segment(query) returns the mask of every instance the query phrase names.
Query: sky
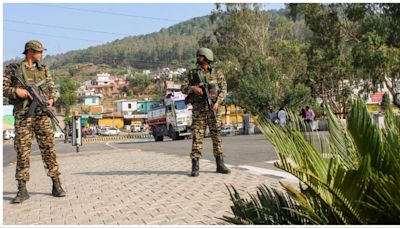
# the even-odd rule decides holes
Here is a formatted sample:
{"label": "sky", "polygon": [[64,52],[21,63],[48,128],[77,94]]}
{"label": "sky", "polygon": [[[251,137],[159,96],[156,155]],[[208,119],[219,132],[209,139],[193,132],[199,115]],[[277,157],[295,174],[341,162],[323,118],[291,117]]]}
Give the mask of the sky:
{"label": "sky", "polygon": [[[159,30],[187,20],[192,18],[210,14],[215,7],[214,3],[69,3],[65,4],[59,3],[3,3],[3,60],[8,60],[17,57],[24,57],[22,53],[26,41],[31,40],[40,40],[47,49],[44,55],[51,55],[64,53],[72,50],[85,49],[91,46],[99,45],[129,36],[143,35],[154,32],[158,32]],[[264,9],[278,9],[284,7],[284,3],[264,3]]]}

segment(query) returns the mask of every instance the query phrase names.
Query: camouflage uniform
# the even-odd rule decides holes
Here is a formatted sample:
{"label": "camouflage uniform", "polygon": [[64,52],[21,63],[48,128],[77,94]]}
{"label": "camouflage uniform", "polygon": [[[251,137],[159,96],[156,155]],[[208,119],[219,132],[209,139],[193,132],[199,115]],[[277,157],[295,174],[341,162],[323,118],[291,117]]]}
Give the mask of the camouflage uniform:
{"label": "camouflage uniform", "polygon": [[[207,125],[209,127],[212,140],[213,144],[213,152],[215,157],[223,154],[223,150],[221,140],[221,122],[217,114],[217,125],[214,125],[212,118],[211,112],[208,107],[205,100],[200,96],[195,95],[192,102],[193,107],[192,114],[193,121],[192,128],[192,135],[193,139],[192,144],[192,151],[190,155],[191,158],[197,158],[202,156],[203,140],[206,127]],[[204,82],[208,83],[210,88],[211,88],[210,92],[218,92],[218,97],[212,101],[218,103],[220,107],[223,102],[227,92],[227,85],[222,71],[212,72],[201,71],[201,76]],[[194,70],[191,70],[188,75],[188,77],[181,89],[184,94],[188,94],[192,93],[191,88],[190,82],[193,78]]]}
{"label": "camouflage uniform", "polygon": [[[12,75],[23,75],[21,68],[25,66],[25,62],[21,62],[20,64],[11,64],[6,67],[3,78],[3,95],[9,98],[10,103],[14,105],[13,114],[15,118],[15,135],[14,147],[17,153],[16,179],[18,180],[29,181],[30,153],[32,143],[33,133],[34,133],[41,152],[43,161],[47,170],[47,175],[51,177],[58,177],[60,174],[58,170],[59,168],[56,158],[55,150],[54,135],[52,128],[51,119],[39,108],[36,109],[36,117],[28,117],[29,98],[25,99],[18,98],[15,93],[16,88],[18,87],[22,88],[18,80]],[[54,102],[56,98],[56,91],[53,79],[44,65],[40,67],[36,63],[30,68],[26,68],[26,78],[29,84],[34,85],[41,81],[40,91],[46,100],[53,99]]]}
{"label": "camouflage uniform", "polygon": [[[44,164],[47,174],[53,180],[52,195],[56,197],[63,197],[67,195],[61,186],[59,167],[56,158],[54,136],[51,119],[46,113],[42,111],[40,107],[36,108],[34,117],[29,116],[28,110],[31,103],[30,98],[23,98],[17,97],[16,90],[19,88],[24,89],[22,85],[16,77],[16,75],[20,76],[30,86],[36,85],[41,96],[46,100],[53,100],[53,105],[56,99],[56,91],[54,82],[46,66],[39,63],[34,63],[28,69],[24,60],[23,62],[10,64],[6,66],[3,77],[3,96],[7,97],[12,105],[14,105],[13,114],[15,118],[15,135],[14,147],[17,153],[16,178],[18,182],[18,191],[17,196],[13,199],[12,203],[21,203],[29,197],[26,187],[26,183],[30,178],[29,172],[30,164],[30,153],[33,135],[35,136],[39,146]],[[31,40],[26,43],[24,54],[29,50],[33,50],[34,52],[38,52],[46,50],[39,41]]]}

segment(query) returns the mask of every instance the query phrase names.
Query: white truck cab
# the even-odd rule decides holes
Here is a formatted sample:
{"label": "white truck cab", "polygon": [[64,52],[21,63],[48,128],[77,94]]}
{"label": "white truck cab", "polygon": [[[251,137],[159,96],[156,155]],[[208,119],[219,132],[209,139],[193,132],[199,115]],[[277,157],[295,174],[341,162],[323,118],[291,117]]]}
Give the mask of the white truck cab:
{"label": "white truck cab", "polygon": [[163,141],[163,136],[167,136],[175,140],[182,139],[186,136],[191,135],[192,115],[191,109],[185,103],[185,95],[181,92],[174,92],[165,96],[163,101],[163,105],[155,108],[149,111],[148,116],[148,122],[152,133],[156,141]]}

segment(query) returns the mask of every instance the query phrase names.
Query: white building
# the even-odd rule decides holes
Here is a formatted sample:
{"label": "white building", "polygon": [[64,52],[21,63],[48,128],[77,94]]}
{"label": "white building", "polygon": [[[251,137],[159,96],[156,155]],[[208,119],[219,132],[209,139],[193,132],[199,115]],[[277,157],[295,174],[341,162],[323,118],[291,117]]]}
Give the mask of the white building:
{"label": "white building", "polygon": [[114,79],[112,79],[109,73],[104,73],[100,74],[97,74],[97,85],[113,85],[115,83]]}
{"label": "white building", "polygon": [[176,72],[179,74],[182,74],[186,72],[186,69],[184,68],[177,68]]}
{"label": "white building", "polygon": [[143,69],[142,74],[146,75],[150,75],[151,73],[151,71],[149,70],[144,70]]}
{"label": "white building", "polygon": [[136,110],[137,112],[137,100],[118,100],[116,101],[117,105],[117,112],[119,112],[123,114],[124,116],[127,115],[132,115]]}

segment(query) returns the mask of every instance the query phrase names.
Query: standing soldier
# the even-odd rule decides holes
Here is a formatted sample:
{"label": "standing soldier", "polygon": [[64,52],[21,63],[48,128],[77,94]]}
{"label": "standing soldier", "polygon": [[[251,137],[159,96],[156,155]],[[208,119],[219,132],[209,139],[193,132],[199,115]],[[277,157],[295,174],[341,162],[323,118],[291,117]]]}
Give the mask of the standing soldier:
{"label": "standing soldier", "polygon": [[223,73],[212,68],[210,64],[214,61],[213,52],[207,48],[200,48],[197,52],[196,58],[199,68],[190,71],[187,80],[181,87],[183,93],[188,95],[189,101],[193,105],[192,116],[193,116],[192,135],[193,139],[192,144],[192,151],[190,155],[192,162],[192,169],[191,176],[199,176],[199,159],[202,154],[203,141],[205,128],[208,125],[212,139],[213,145],[213,153],[216,159],[217,168],[215,172],[227,174],[231,171],[224,165],[223,156],[223,151],[221,141],[221,123],[217,115],[217,123],[215,124],[211,110],[208,107],[206,101],[203,96],[203,89],[195,82],[194,75],[198,73],[202,80],[210,90],[210,97],[213,102],[213,108],[216,113],[219,106],[223,101],[227,92],[227,85]]}
{"label": "standing soldier", "polygon": [[14,107],[13,114],[15,118],[15,130],[16,134],[14,143],[14,147],[17,153],[16,175],[15,176],[18,183],[18,193],[11,203],[20,203],[29,198],[26,186],[26,182],[30,179],[29,171],[30,165],[30,156],[33,134],[34,133],[40,149],[45,168],[48,176],[52,178],[53,183],[52,190],[52,195],[56,197],[64,197],[67,193],[61,188],[59,166],[56,160],[54,134],[52,127],[51,118],[44,113],[38,106],[35,111],[35,115],[32,117],[28,116],[28,110],[32,98],[28,91],[24,89],[16,77],[16,75],[20,75],[28,85],[35,85],[39,88],[40,94],[47,102],[47,107],[52,107],[56,98],[56,91],[54,82],[46,66],[40,63],[44,50],[46,50],[40,42],[35,40],[31,40],[26,43],[24,52],[25,56],[25,60],[20,63],[13,63],[6,66],[3,78],[3,96],[8,97],[10,102]]}

